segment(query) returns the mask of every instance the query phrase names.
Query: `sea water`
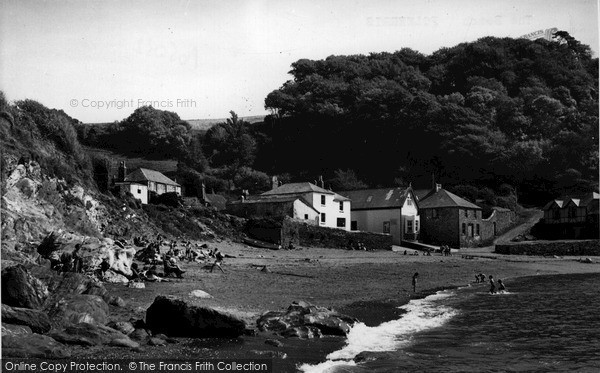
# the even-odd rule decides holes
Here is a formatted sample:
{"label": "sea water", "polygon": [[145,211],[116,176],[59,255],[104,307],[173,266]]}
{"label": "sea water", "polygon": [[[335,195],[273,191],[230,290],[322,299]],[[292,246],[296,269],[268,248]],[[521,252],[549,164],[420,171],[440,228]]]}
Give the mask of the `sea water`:
{"label": "sea water", "polygon": [[[298,368],[305,372],[505,372],[600,372],[600,274],[537,276],[505,281],[508,293],[491,295],[487,290],[489,286],[485,284],[449,291],[443,291],[420,300],[413,300],[403,307],[406,312],[397,320],[390,321],[375,327],[369,327],[359,323],[349,333],[346,346],[328,355],[323,363],[315,365],[303,365]],[[356,355],[363,356],[355,362]]]}

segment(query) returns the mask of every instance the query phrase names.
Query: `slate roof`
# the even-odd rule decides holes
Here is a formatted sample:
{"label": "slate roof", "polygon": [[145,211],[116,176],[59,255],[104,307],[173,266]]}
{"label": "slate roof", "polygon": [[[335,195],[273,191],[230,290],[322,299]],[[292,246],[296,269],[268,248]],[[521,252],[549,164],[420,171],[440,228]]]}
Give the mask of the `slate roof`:
{"label": "slate roof", "polygon": [[380,189],[368,189],[347,191],[341,192],[345,195],[352,201],[352,210],[380,209],[387,208],[401,208],[404,204],[406,198],[411,188],[382,188]]}
{"label": "slate roof", "polygon": [[277,195],[288,194],[301,194],[314,192],[326,194],[335,194],[334,192],[324,189],[313,184],[308,182],[303,182],[301,183],[290,183],[284,184],[274,189],[268,191],[261,194],[261,196]]}
{"label": "slate roof", "polygon": [[296,195],[290,195],[288,196],[276,196],[265,198],[256,198],[256,196],[253,198],[249,198],[243,201],[237,201],[229,203],[231,204],[271,204],[288,203],[292,203],[297,200],[299,200],[307,206],[318,213],[320,212],[314,208],[306,199]]}
{"label": "slate roof", "polygon": [[419,201],[421,200],[431,192],[431,189],[417,189],[413,190],[413,192],[416,197]]}
{"label": "slate roof", "polygon": [[158,171],[142,168],[138,168],[130,173],[126,176],[125,181],[140,182],[145,182],[150,181],[170,185],[181,186],[177,183]]}
{"label": "slate roof", "polygon": [[481,209],[482,208],[448,191],[444,189],[440,189],[439,191],[435,192],[434,190],[428,195],[419,201],[419,207],[424,209],[431,208],[447,208],[449,207],[458,208]]}
{"label": "slate roof", "polygon": [[549,202],[543,207],[543,210],[547,210],[551,208],[555,205],[561,208],[565,207],[572,202],[576,206],[581,207],[585,207],[589,205],[594,201],[600,201],[600,193],[592,192],[578,198],[572,197],[565,197],[560,199],[556,199]]}
{"label": "slate roof", "polygon": [[211,206],[215,207],[218,211],[227,209],[226,208],[227,201],[224,196],[217,194],[208,194],[207,192],[206,196],[206,200]]}

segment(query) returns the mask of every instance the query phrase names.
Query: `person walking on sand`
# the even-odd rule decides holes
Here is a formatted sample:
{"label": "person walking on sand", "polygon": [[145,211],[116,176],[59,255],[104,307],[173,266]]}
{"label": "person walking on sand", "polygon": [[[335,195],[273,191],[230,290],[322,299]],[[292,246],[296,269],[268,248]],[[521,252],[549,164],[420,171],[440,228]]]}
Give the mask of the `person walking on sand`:
{"label": "person walking on sand", "polygon": [[489,277],[490,288],[489,292],[492,294],[495,294],[496,292],[496,288],[493,277],[491,274]]}
{"label": "person walking on sand", "polygon": [[416,292],[417,280],[417,279],[419,275],[417,271],[413,276],[412,278],[413,292]]}
{"label": "person walking on sand", "polygon": [[214,253],[216,260],[211,268],[211,270],[210,272],[212,273],[216,265],[224,274],[224,271],[221,266],[222,263],[224,258],[223,254],[217,249],[216,248]]}

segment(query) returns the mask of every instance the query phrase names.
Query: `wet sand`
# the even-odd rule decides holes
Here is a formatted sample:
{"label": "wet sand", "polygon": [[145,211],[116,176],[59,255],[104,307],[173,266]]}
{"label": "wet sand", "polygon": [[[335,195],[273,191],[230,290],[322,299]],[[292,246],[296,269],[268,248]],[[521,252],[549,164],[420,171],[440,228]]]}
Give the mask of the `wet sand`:
{"label": "wet sand", "polygon": [[[430,256],[414,256],[392,251],[364,252],[322,248],[305,248],[276,251],[251,247],[241,244],[224,241],[217,243],[209,243],[209,247],[218,247],[223,253],[236,257],[224,259],[224,274],[217,270],[210,274],[209,266],[213,263],[182,263],[186,272],[183,279],[173,279],[169,282],[146,283],[146,289],[131,289],[123,285],[107,284],[107,288],[127,302],[127,307],[119,309],[111,306],[111,319],[117,321],[144,318],[146,310],[157,295],[169,294],[180,297],[191,303],[221,309],[244,318],[250,325],[254,325],[256,318],[265,311],[286,309],[293,300],[304,300],[320,306],[331,307],[355,317],[369,326],[400,317],[398,306],[405,304],[412,298],[423,297],[439,289],[470,285],[486,287],[486,284],[475,284],[475,274],[481,273],[505,280],[509,287],[511,278],[534,275],[594,272],[600,272],[600,265],[594,257],[594,264],[578,263],[579,257],[552,258],[496,255],[489,249],[471,249],[448,256],[437,254]],[[294,371],[298,362],[321,362],[326,354],[340,348],[344,343],[343,338],[325,338],[315,341],[304,341],[296,339],[280,339],[269,333],[260,333],[255,336],[246,336],[233,340],[204,340],[182,339],[179,344],[162,347],[144,346],[144,352],[127,352],[122,349],[103,347],[102,355],[137,358],[265,358],[274,357],[275,371]],[[212,299],[198,299],[189,295],[194,290],[202,290],[212,295]],[[93,357],[97,352],[93,348],[74,351],[83,357]],[[279,348],[264,344],[267,338],[279,339],[285,345]],[[413,293],[411,281],[414,272],[419,272],[417,292]],[[268,268],[268,272],[261,271],[264,265]],[[282,352],[288,356],[281,360]]]}

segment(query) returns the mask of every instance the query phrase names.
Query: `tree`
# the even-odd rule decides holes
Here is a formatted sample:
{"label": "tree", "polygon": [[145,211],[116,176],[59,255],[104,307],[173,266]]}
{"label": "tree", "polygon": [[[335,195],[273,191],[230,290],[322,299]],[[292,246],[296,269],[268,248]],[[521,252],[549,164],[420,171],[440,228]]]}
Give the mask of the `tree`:
{"label": "tree", "polygon": [[245,166],[251,166],[254,161],[256,150],[256,141],[251,135],[249,130],[250,124],[243,120],[239,119],[235,111],[230,111],[231,117],[224,122],[211,127],[207,132],[204,139],[204,150],[209,162],[212,167],[222,167],[226,166],[235,169]]}

